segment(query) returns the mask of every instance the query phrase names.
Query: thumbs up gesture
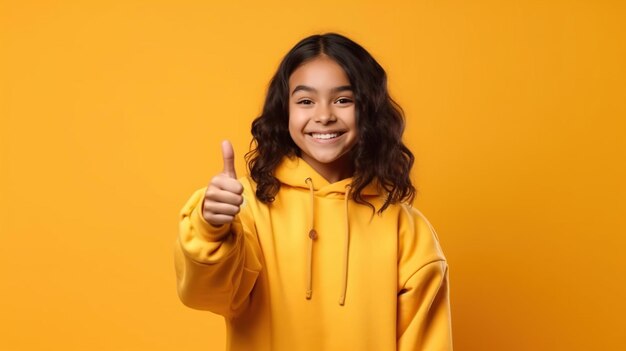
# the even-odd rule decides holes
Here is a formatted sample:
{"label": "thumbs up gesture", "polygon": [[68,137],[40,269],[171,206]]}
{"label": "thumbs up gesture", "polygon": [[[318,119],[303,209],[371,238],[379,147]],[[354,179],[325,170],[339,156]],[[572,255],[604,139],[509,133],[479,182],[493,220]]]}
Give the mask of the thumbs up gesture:
{"label": "thumbs up gesture", "polygon": [[231,223],[238,212],[243,201],[243,186],[236,178],[236,174],[234,164],[234,153],[232,145],[229,141],[222,142],[223,171],[219,174],[213,177],[206,190],[203,203],[202,213],[205,220],[209,223],[215,226]]}

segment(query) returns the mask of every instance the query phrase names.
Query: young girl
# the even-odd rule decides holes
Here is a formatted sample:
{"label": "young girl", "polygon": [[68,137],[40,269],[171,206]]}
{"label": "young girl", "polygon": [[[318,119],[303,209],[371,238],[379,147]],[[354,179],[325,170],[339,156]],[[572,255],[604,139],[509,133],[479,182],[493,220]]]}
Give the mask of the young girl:
{"label": "young girl", "polygon": [[421,213],[407,204],[413,200],[415,190],[408,176],[415,158],[401,141],[404,125],[402,111],[388,95],[385,72],[366,50],[347,38],[335,33],[304,38],[285,56],[270,84],[262,113],[252,124],[253,149],[246,157],[251,175],[237,179],[233,163],[234,155],[230,142],[223,142],[224,171],[213,178],[207,188],[196,191],[181,211],[180,233],[176,248],[176,268],[179,296],[187,306],[220,314],[227,320],[227,350],[401,350],[451,350],[448,269],[435,232]]}

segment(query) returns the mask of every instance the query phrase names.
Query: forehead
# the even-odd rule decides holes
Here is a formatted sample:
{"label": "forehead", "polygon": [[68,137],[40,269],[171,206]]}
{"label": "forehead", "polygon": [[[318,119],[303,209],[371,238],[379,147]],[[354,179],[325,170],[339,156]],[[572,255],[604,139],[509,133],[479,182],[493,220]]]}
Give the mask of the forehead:
{"label": "forehead", "polygon": [[335,61],[327,56],[319,56],[306,62],[298,67],[292,74],[289,79],[290,90],[299,85],[304,85],[319,89],[329,89],[340,86],[350,85],[349,78],[341,66]]}

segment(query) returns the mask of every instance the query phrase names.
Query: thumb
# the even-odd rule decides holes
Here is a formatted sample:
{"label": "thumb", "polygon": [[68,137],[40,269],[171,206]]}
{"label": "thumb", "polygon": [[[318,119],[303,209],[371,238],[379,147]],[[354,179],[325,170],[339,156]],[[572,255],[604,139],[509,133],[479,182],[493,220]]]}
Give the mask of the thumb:
{"label": "thumb", "polygon": [[237,178],[234,163],[234,151],[231,143],[227,140],[222,142],[221,148],[222,146],[223,166],[223,173],[227,175],[232,178]]}

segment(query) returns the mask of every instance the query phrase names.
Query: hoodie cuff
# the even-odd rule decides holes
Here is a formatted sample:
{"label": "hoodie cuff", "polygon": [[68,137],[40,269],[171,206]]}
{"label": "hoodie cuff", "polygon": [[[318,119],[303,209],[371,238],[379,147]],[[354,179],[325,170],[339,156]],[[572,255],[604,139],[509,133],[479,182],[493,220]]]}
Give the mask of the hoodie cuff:
{"label": "hoodie cuff", "polygon": [[204,239],[210,242],[214,242],[223,241],[230,233],[231,224],[226,224],[219,226],[215,226],[207,222],[202,215],[202,203],[204,199],[202,198],[200,203],[196,206],[191,214],[190,219],[191,223],[193,227],[198,228],[198,232],[202,235]]}

